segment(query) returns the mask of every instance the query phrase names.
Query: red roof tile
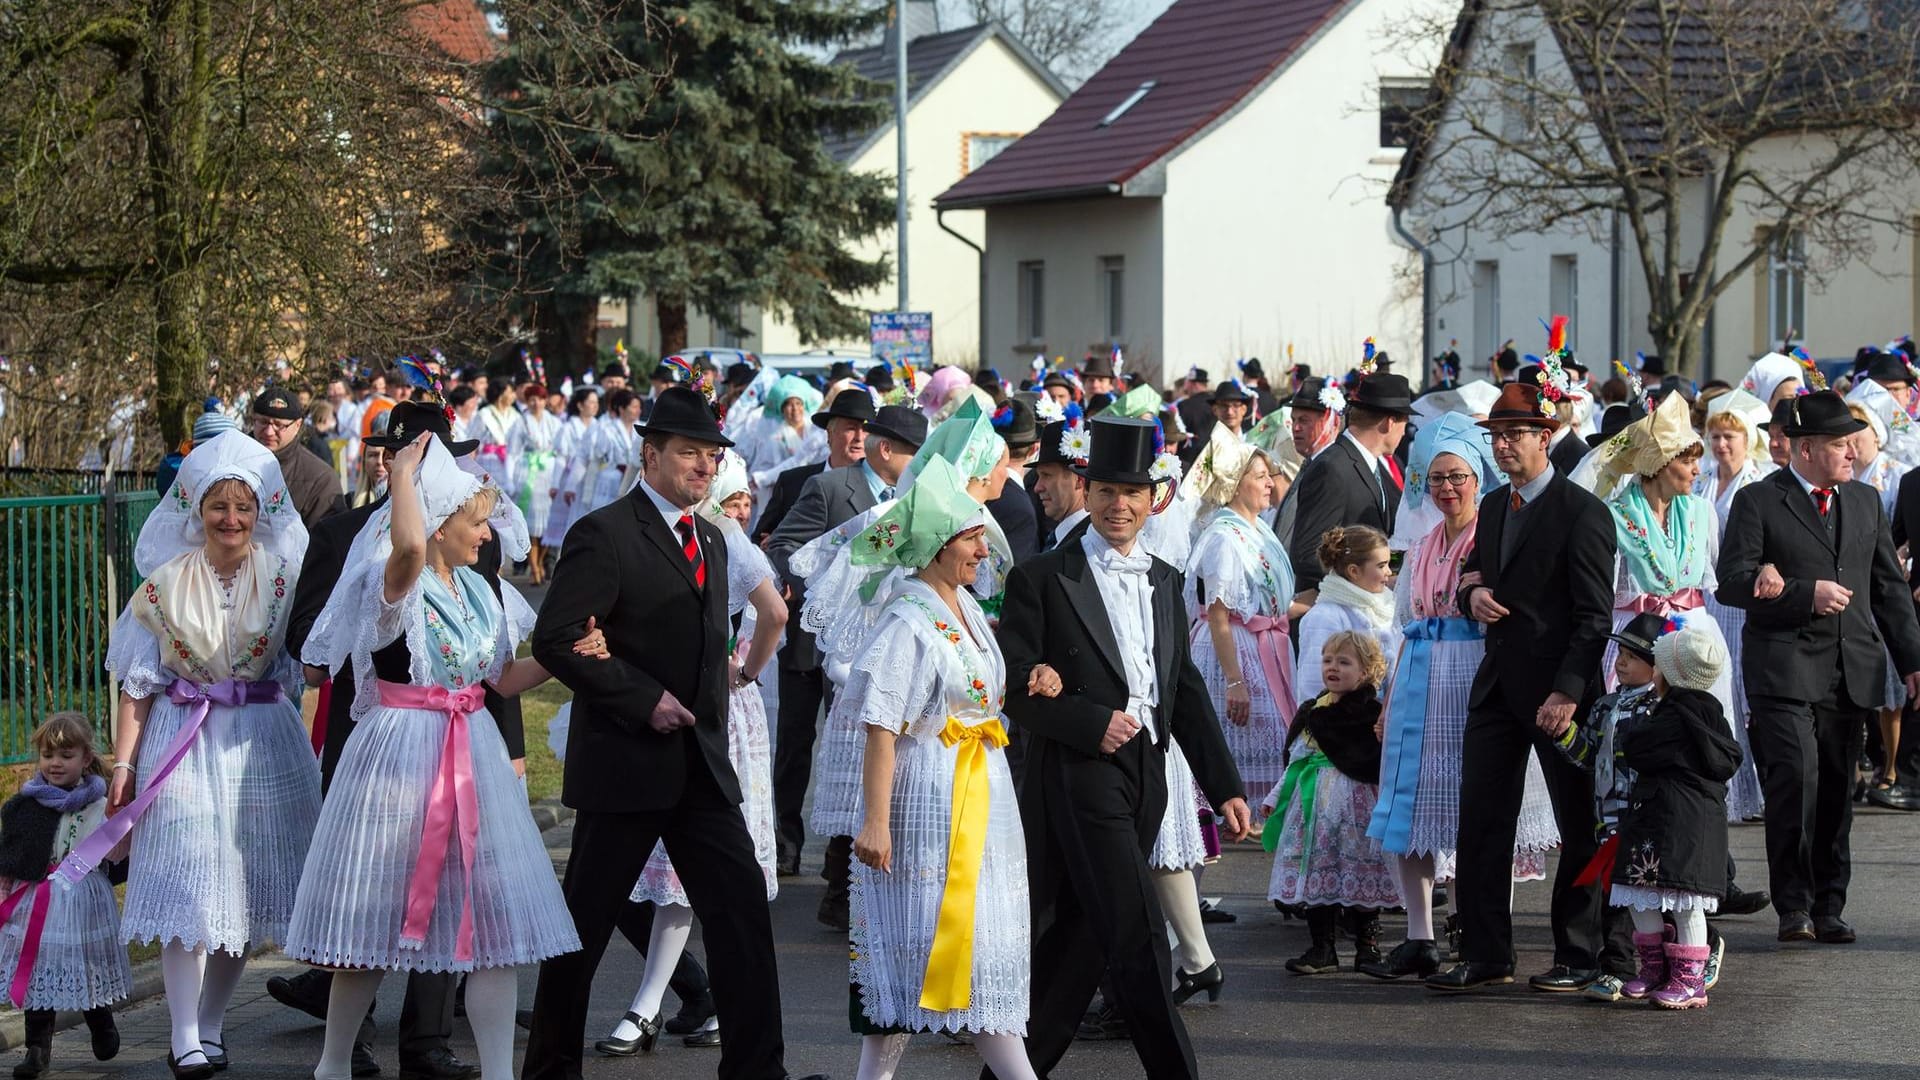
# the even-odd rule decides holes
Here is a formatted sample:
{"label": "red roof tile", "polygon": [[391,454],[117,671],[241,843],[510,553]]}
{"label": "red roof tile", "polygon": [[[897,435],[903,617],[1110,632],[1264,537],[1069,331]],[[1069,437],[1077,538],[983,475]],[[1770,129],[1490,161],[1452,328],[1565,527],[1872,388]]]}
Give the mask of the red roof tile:
{"label": "red roof tile", "polygon": [[412,26],[426,41],[451,59],[461,63],[473,64],[490,60],[501,43],[477,0],[438,0],[415,9],[408,17]]}
{"label": "red roof tile", "polygon": [[[936,198],[937,206],[951,208],[1110,192],[1171,151],[1243,99],[1352,0],[1179,0],[1074,93],[1040,126]],[[1102,127],[1102,120],[1150,80],[1155,86],[1112,123]]]}

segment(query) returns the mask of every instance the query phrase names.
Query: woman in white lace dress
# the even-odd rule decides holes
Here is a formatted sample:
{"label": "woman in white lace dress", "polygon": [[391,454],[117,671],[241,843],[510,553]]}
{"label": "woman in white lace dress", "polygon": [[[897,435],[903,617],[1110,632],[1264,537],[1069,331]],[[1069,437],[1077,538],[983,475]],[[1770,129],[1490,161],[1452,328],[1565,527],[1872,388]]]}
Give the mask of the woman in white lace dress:
{"label": "woman in white lace dress", "polygon": [[[122,926],[127,942],[158,942],[171,1024],[170,1064],[177,1076],[203,1080],[225,1064],[224,1017],[251,947],[285,940],[304,861],[320,808],[319,771],[295,701],[303,682],[299,666],[284,651],[285,622],[308,539],[273,454],[243,434],[230,431],[196,447],[140,532],[134,563],[145,578],[115,627],[106,665],[121,685],[110,806],[117,814],[81,848],[93,861],[131,827],[132,849]],[[85,872],[85,857],[62,867]]]}
{"label": "woman in white lace dress", "polygon": [[864,1036],[859,1075],[864,1080],[890,1080],[911,1031],[969,1032],[987,1067],[1004,1080],[1035,1077],[1023,1046],[1031,990],[1026,853],[1000,715],[1006,668],[984,612],[968,592],[988,551],[985,508],[968,494],[962,476],[942,458],[922,469],[914,485],[855,542],[855,562],[880,574],[899,567],[910,572],[887,603],[868,646],[853,664],[846,688],[861,701],[858,720],[865,734],[862,812],[851,891],[852,979],[855,1030]]}
{"label": "woman in white lace dress", "polygon": [[[390,500],[362,529],[349,552],[339,585],[313,627],[304,655],[335,670],[350,659],[356,676],[355,727],[337,766],[306,863],[285,946],[290,957],[335,970],[317,1080],[346,1080],[357,1031],[387,970],[467,972],[465,1002],[485,1078],[511,1077],[517,969],[581,947],[501,734],[484,708],[484,683],[511,698],[547,680],[545,668],[514,653],[533,625],[534,613],[504,581],[498,598],[471,566],[491,533],[490,514],[519,515],[487,477],[458,463],[430,433],[397,452],[390,473]],[[515,539],[502,534],[503,555],[519,558],[528,546],[522,524]],[[604,643],[591,631],[579,650],[604,656]]]}
{"label": "woman in white lace dress", "polygon": [[[1380,961],[1362,963],[1358,970],[1381,979],[1433,975],[1443,957],[1436,940],[1433,899],[1435,885],[1452,879],[1457,846],[1462,753],[1470,687],[1485,652],[1485,628],[1459,611],[1456,600],[1462,563],[1473,549],[1481,491],[1500,483],[1482,430],[1465,414],[1448,412],[1422,425],[1410,455],[1403,515],[1430,506],[1436,525],[1411,542],[1396,587],[1396,623],[1401,627],[1403,646],[1389,661],[1396,670],[1387,709],[1378,797],[1366,833],[1381,843],[1408,917],[1407,940]],[[1530,755],[1515,842],[1515,880],[1543,878],[1547,852],[1560,842],[1539,759]]]}
{"label": "woman in white lace dress", "polygon": [[610,393],[607,403],[607,415],[596,423],[588,455],[586,497],[578,512],[583,515],[615,501],[629,483],[628,474],[638,468],[637,450],[639,442],[635,429],[645,402],[633,391],[623,388]]}
{"label": "woman in white lace dress", "polygon": [[568,405],[568,414],[561,424],[554,443],[555,471],[551,494],[553,500],[541,538],[546,548],[560,548],[571,522],[585,513],[584,504],[589,487],[588,470],[600,401],[598,391],[592,387],[583,387],[574,391]]}
{"label": "woman in white lace dress", "polygon": [[[729,759],[739,779],[744,797],[742,809],[766,883],[768,902],[777,897],[776,842],[772,796],[770,735],[758,682],[780,643],[789,616],[769,561],[744,533],[754,506],[744,459],[728,449],[701,512],[719,524],[727,544],[729,617],[739,617],[727,717]],[[629,899],[636,903],[653,903],[656,907],[641,983],[627,1013],[596,1049],[615,1056],[652,1050],[662,1029],[661,1005],[670,979],[691,935],[694,912],[663,845],[657,843]],[[709,1018],[700,1032],[717,1030],[717,1018]]]}
{"label": "woman in white lace dress", "polygon": [[561,421],[548,411],[544,388],[536,383],[526,387],[525,412],[518,417],[508,436],[509,455],[513,463],[516,503],[527,523],[532,543],[528,559],[532,583],[537,586],[544,581],[546,570],[545,538],[559,479],[559,452],[557,446],[562,429]]}

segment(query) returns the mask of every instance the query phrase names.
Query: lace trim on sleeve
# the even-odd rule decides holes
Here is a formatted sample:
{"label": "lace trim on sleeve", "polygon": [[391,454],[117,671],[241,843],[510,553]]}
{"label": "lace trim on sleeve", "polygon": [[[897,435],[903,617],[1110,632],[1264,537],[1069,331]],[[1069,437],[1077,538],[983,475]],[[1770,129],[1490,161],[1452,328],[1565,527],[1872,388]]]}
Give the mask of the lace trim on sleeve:
{"label": "lace trim on sleeve", "polygon": [[774,577],[771,565],[764,552],[739,530],[730,530],[726,532],[728,560],[728,583],[729,615],[736,614],[750,607],[750,594],[763,581]]}
{"label": "lace trim on sleeve", "polygon": [[384,598],[384,562],[369,562],[352,581],[343,580],[337,588],[355,590],[361,617],[356,620],[357,629],[350,652],[355,678],[355,697],[350,713],[356,721],[378,705],[378,688],[372,653],[403,637],[409,653],[409,679],[413,685],[426,685],[429,681],[422,586],[417,579],[404,596],[390,605]]}
{"label": "lace trim on sleeve", "polygon": [[844,692],[860,703],[852,721],[859,726],[877,726],[900,734],[914,726],[914,721],[932,718],[940,703],[938,658],[929,655],[926,640],[897,614],[883,620],[858,660],[853,663]]}
{"label": "lace trim on sleeve", "polygon": [[1187,569],[1185,590],[1190,605],[1203,611],[1215,600],[1221,601],[1230,611],[1243,616],[1260,613],[1263,605],[1248,558],[1240,543],[1223,528],[1209,528],[1193,544]]}
{"label": "lace trim on sleeve", "polygon": [[138,699],[150,697],[164,690],[173,681],[173,675],[162,666],[158,642],[149,629],[134,618],[131,603],[123,612],[112,629],[105,666],[129,696]]}
{"label": "lace trim on sleeve", "polygon": [[497,677],[509,661],[515,657],[519,644],[530,636],[537,617],[536,613],[513,585],[503,578],[500,582],[500,600],[502,607],[502,629],[496,639],[495,654],[487,678]]}

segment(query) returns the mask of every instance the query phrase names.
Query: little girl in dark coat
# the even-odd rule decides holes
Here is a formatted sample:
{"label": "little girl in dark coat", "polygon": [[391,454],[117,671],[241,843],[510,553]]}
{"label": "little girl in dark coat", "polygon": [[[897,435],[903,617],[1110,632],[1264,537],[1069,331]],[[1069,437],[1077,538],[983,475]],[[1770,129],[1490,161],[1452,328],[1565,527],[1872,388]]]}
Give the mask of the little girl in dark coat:
{"label": "little girl in dark coat", "polygon": [[[1662,635],[1654,644],[1657,704],[1645,719],[1618,727],[1616,734],[1621,762],[1636,773],[1631,800],[1619,817],[1619,848],[1609,903],[1630,910],[1641,971],[1623,990],[1629,998],[1652,997],[1656,1005],[1677,1010],[1707,1005],[1703,973],[1710,954],[1705,917],[1716,910],[1726,887],[1726,784],[1738,769],[1742,754],[1717,700],[1707,690],[1727,665],[1727,652],[1716,636],[1699,629],[1682,627]],[[1667,927],[1662,912],[1672,915],[1673,927]]]}

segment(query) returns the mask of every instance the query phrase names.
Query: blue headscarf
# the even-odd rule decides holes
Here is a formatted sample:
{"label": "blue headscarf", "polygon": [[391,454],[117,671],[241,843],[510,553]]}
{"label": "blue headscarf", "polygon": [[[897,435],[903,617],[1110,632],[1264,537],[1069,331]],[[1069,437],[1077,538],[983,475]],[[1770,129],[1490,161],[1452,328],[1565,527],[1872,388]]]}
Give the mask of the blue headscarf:
{"label": "blue headscarf", "polygon": [[1405,500],[1416,507],[1423,504],[1428,497],[1426,478],[1436,457],[1443,453],[1453,454],[1465,462],[1478,475],[1479,491],[1482,495],[1501,482],[1483,430],[1466,414],[1449,412],[1422,423],[1417,432],[1410,455]]}

